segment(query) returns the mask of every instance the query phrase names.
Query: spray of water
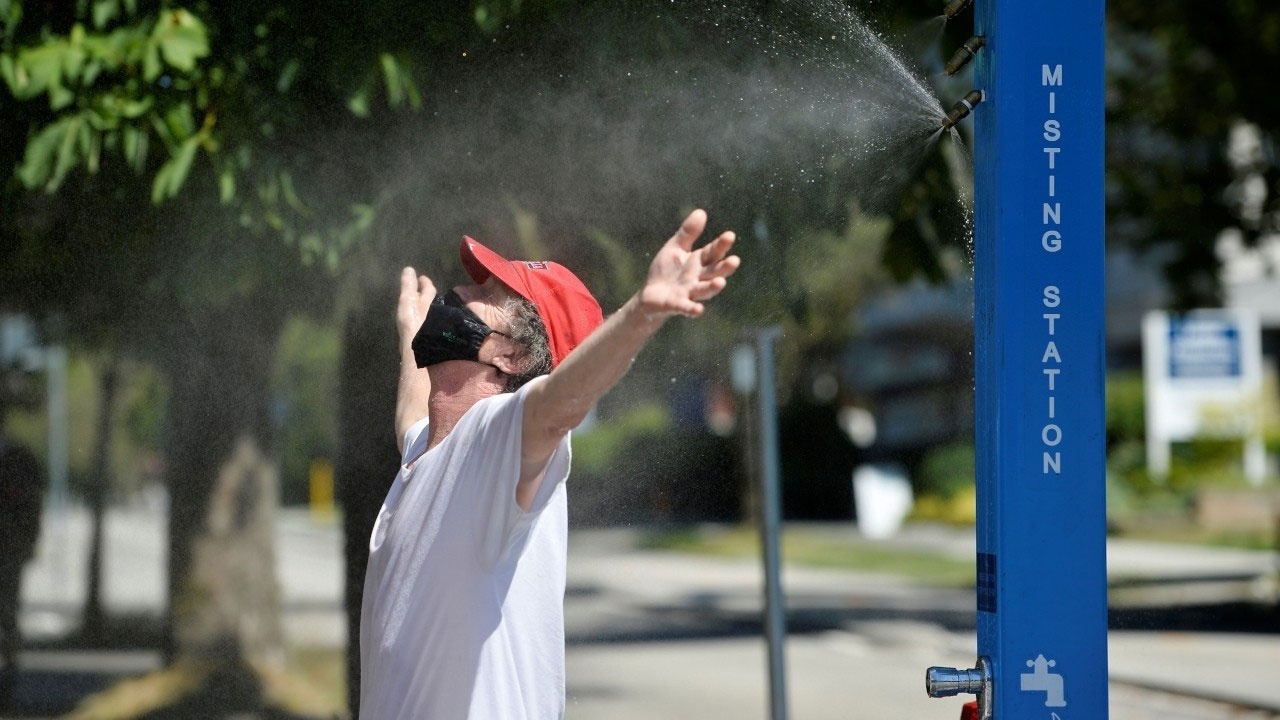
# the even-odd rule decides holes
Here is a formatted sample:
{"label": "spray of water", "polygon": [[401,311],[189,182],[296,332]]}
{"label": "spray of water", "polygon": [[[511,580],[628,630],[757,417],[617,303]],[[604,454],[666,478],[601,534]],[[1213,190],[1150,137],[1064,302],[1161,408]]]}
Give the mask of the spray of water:
{"label": "spray of water", "polygon": [[[631,214],[653,218],[655,207],[674,206],[757,184],[762,191],[801,193],[833,172],[841,172],[850,195],[866,208],[887,203],[929,152],[944,109],[929,85],[884,40],[839,0],[773,2],[767,15],[726,4],[692,7],[683,3],[642,3],[626,14],[583,18],[548,31],[564,51],[550,57],[506,47],[488,63],[481,56],[467,85],[435,99],[428,119],[388,138],[386,184],[380,196],[387,237],[405,237],[409,245],[385,248],[397,256],[431,236],[455,237],[460,228],[481,234],[519,208],[535,214],[544,227],[628,227]],[[602,46],[592,31],[603,25],[634,24],[633,41]],[[662,43],[691,47],[689,52],[653,50]]]}
{"label": "spray of water", "polygon": [[[383,183],[375,200],[379,210],[376,238],[362,247],[369,270],[357,276],[394,278],[400,265],[411,263],[444,284],[461,280],[454,247],[464,232],[521,256],[578,257],[582,273],[605,307],[616,307],[644,276],[644,253],[661,241],[664,224],[694,204],[711,206],[713,223],[733,223],[748,251],[767,241],[779,246],[792,241],[757,225],[759,205],[797,203],[816,193],[838,193],[865,210],[890,209],[896,195],[940,142],[943,105],[920,73],[840,0],[778,0],[761,13],[737,3],[640,2],[587,11],[541,33],[536,47],[525,47],[500,35],[488,49],[469,52],[461,84],[427,95],[428,111],[387,137],[383,146],[358,150],[378,158]],[[685,377],[689,358],[651,356],[636,370],[654,377]],[[819,254],[787,246],[788,263],[826,263]]]}

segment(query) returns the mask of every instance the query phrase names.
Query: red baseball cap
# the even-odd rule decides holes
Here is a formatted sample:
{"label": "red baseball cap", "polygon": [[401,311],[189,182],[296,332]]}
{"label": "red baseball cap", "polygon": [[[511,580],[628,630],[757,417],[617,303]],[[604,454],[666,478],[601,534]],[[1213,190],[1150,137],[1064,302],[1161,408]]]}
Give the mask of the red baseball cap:
{"label": "red baseball cap", "polygon": [[514,291],[534,304],[548,332],[553,368],[557,365],[603,321],[601,307],[586,287],[569,269],[557,263],[546,261],[510,261],[468,236],[464,236],[460,245],[460,256],[465,270],[476,283],[484,283],[493,275]]}

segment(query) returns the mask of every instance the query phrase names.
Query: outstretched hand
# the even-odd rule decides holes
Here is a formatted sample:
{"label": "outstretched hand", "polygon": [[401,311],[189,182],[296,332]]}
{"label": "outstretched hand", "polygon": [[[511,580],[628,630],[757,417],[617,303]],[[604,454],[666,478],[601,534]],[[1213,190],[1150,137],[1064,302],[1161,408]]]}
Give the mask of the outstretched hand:
{"label": "outstretched hand", "polygon": [[405,267],[402,271],[396,317],[398,334],[402,352],[408,349],[424,320],[430,305],[436,295],[436,287],[426,275],[417,275],[412,267]]}
{"label": "outstretched hand", "polygon": [[693,245],[705,228],[707,217],[705,212],[700,209],[692,212],[683,222],[680,228],[662,247],[652,261],[646,282],[638,295],[641,307],[648,315],[663,318],[676,314],[698,317],[705,311],[703,303],[719,294],[726,287],[727,280],[740,266],[740,257],[727,255],[735,240],[735,234],[731,231],[724,232],[710,242],[695,250]]}

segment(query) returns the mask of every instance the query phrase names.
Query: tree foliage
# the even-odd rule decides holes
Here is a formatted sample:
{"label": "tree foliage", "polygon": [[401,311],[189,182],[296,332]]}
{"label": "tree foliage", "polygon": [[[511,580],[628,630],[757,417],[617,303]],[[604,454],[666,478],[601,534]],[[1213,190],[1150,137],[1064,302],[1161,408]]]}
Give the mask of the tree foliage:
{"label": "tree foliage", "polygon": [[[186,178],[197,150],[214,148],[214,115],[208,112],[209,96],[200,85],[196,63],[210,54],[205,25],[185,8],[166,8],[142,15],[133,1],[98,0],[90,7],[83,1],[73,17],[50,17],[35,30],[36,19],[24,17],[22,2],[10,0],[0,10],[7,17],[4,54],[0,56],[0,72],[14,98],[23,102],[46,97],[50,120],[32,134],[17,174],[25,187],[57,191],[72,168],[83,167],[92,173],[99,169],[103,152],[118,154],[138,171],[147,166],[151,137],[158,137],[167,153],[153,180],[152,199],[156,201],[175,196]],[[70,20],[70,28],[59,28]]]}
{"label": "tree foliage", "polygon": [[[1184,308],[1217,303],[1219,292],[1215,240],[1225,228],[1236,227],[1250,244],[1280,228],[1280,170],[1275,151],[1280,121],[1280,104],[1275,101],[1270,70],[1280,63],[1280,6],[1266,0],[1234,0],[1218,3],[1190,4],[1169,0],[1145,2],[1118,0],[1108,3],[1107,190],[1109,240],[1147,249],[1160,248],[1165,254],[1166,273],[1177,305]],[[1263,138],[1261,154],[1245,164],[1233,164],[1227,155],[1231,131],[1243,122],[1257,126]],[[1246,191],[1250,187],[1261,190],[1261,197]]]}

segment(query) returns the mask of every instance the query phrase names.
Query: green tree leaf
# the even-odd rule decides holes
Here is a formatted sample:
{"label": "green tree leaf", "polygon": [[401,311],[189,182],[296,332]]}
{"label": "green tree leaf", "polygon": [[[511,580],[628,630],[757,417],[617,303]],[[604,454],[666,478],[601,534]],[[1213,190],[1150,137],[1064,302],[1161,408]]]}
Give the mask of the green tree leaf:
{"label": "green tree leaf", "polygon": [[229,163],[224,165],[219,175],[219,193],[220,201],[225,204],[230,202],[235,198],[236,190],[236,184],[234,168]]}
{"label": "green tree leaf", "polygon": [[75,167],[82,156],[84,145],[82,131],[85,119],[80,115],[73,115],[65,118],[62,135],[59,139],[59,147],[52,176],[49,181],[47,189],[51,191],[57,188],[70,170]]}
{"label": "green tree leaf", "polygon": [[166,199],[176,196],[183,184],[189,172],[199,146],[199,137],[191,137],[181,143],[178,148],[157,172],[153,182],[151,198],[153,203],[159,203]]}
{"label": "green tree leaf", "polygon": [[39,46],[20,51],[17,57],[14,72],[14,82],[11,90],[18,99],[29,99],[44,93],[51,85],[59,84],[63,60],[61,49],[56,41],[49,41]]}
{"label": "green tree leaf", "polygon": [[196,61],[209,55],[210,51],[205,27],[195,16],[183,9],[175,9],[162,12],[153,32],[153,40],[158,46],[166,63],[187,73],[195,68]]}
{"label": "green tree leaf", "polygon": [[402,87],[398,65],[395,59],[389,54],[383,53],[379,58],[384,77],[389,105],[396,107],[402,102]]}
{"label": "green tree leaf", "polygon": [[15,32],[22,19],[22,2],[13,0],[0,0],[0,27],[3,31],[3,38],[6,46],[13,41]]}
{"label": "green tree leaf", "polygon": [[93,8],[93,23],[95,28],[100,29],[104,28],[107,24],[118,17],[121,8],[119,0],[95,0]]}
{"label": "green tree leaf", "polygon": [[135,171],[141,172],[145,164],[149,143],[149,135],[144,131],[130,125],[122,127],[122,147],[125,159]]}
{"label": "green tree leaf", "polygon": [[155,42],[149,42],[145,47],[143,58],[143,77],[149,83],[153,82],[160,76],[162,69],[162,65],[160,59],[160,52]]}
{"label": "green tree leaf", "polygon": [[26,146],[22,162],[17,171],[18,178],[26,188],[35,188],[44,184],[51,174],[55,155],[63,136],[68,119],[64,118],[47,126],[30,139]]}
{"label": "green tree leaf", "polygon": [[370,112],[369,105],[369,90],[367,86],[361,86],[349,98],[347,104],[348,110],[357,117],[362,118],[368,117]]}

